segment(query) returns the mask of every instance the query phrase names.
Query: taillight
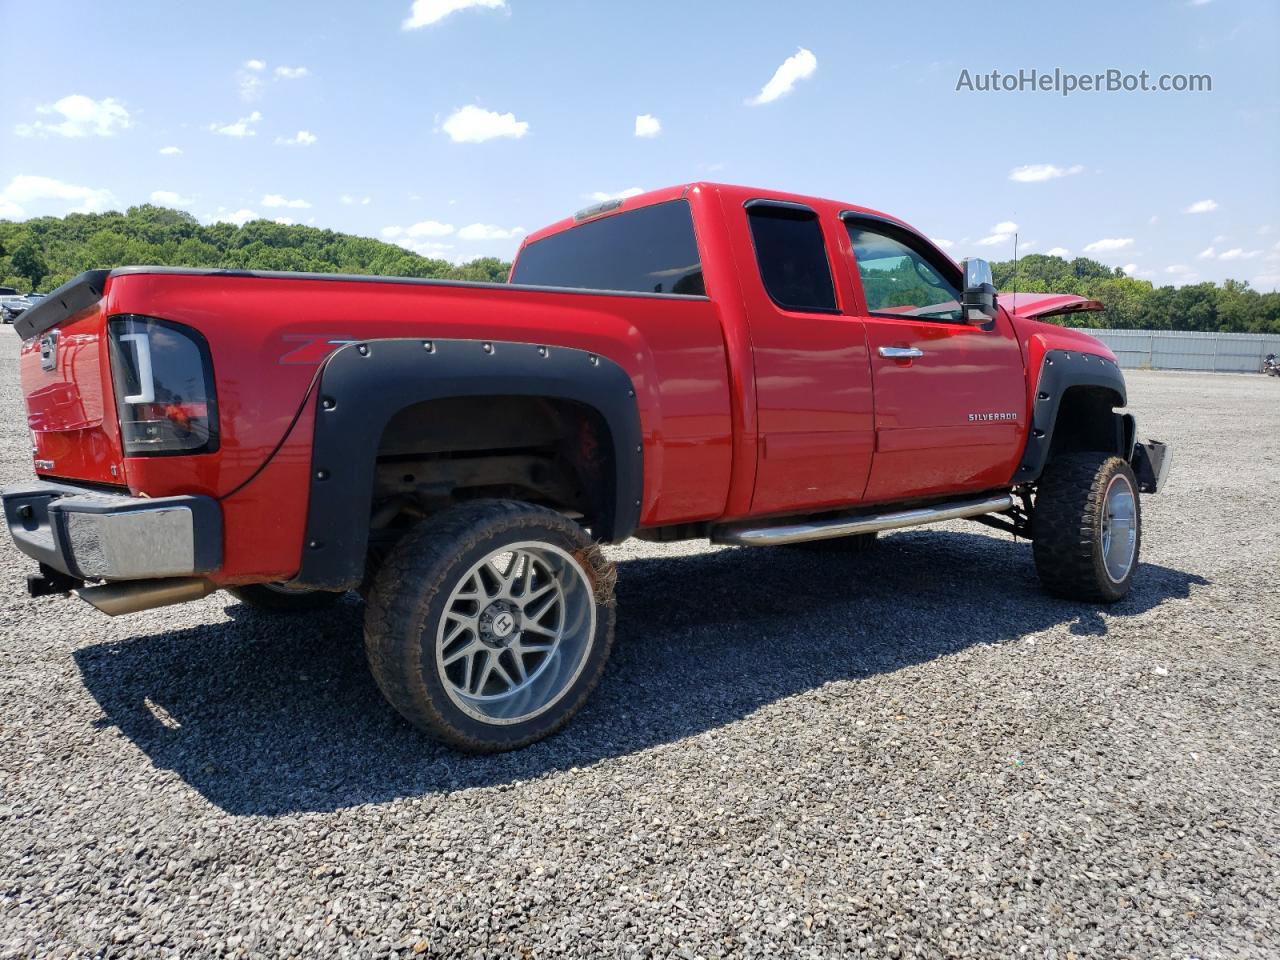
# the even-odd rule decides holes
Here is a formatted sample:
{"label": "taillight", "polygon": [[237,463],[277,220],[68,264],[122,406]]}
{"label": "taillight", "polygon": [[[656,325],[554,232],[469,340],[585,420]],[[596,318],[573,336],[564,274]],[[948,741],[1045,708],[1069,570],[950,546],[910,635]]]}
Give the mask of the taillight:
{"label": "taillight", "polygon": [[197,330],[142,316],[113,317],[108,323],[113,381],[125,456],[190,454],[212,452],[218,448],[218,428],[213,374],[207,344]]}

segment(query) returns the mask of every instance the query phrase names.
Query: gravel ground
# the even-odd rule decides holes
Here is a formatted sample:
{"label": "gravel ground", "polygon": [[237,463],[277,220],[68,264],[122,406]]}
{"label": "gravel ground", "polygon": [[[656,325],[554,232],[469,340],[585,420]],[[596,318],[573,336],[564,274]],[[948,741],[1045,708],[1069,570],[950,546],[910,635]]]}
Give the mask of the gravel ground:
{"label": "gravel ground", "polygon": [[[224,596],[111,621],[76,600],[26,599],[22,582],[31,565],[3,538],[0,555],[0,956],[830,957],[834,956],[1243,957],[1280,956],[1280,664],[1278,382],[1255,376],[1130,375],[1131,397],[1144,432],[1174,445],[1170,490],[1145,501],[1144,565],[1128,600],[1108,609],[1050,600],[1039,593],[1027,545],[968,522],[889,535],[871,556],[832,559],[784,549],[752,551],[628,544],[613,551],[621,563],[619,644],[600,691],[566,733],[517,754],[473,759],[434,747],[399,720],[379,697],[361,656],[359,603],[285,623],[263,619]],[[0,484],[28,478],[29,463],[11,330],[0,332]]]}

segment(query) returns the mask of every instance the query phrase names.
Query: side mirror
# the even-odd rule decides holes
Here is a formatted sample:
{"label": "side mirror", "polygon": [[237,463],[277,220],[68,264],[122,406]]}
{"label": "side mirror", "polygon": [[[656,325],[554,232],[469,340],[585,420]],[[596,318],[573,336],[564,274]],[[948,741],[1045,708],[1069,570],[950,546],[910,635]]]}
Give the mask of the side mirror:
{"label": "side mirror", "polygon": [[961,304],[964,319],[966,323],[978,325],[984,324],[994,319],[997,313],[996,290],[992,280],[991,266],[988,261],[978,258],[970,258],[961,262],[964,272],[964,288]]}

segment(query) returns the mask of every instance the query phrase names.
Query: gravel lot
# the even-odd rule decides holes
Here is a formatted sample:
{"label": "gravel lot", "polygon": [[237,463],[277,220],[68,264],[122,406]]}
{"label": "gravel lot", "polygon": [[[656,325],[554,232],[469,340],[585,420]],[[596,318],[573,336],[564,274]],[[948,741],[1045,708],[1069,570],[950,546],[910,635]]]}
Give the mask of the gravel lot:
{"label": "gravel lot", "polygon": [[[32,566],[2,538],[0,571],[0,956],[829,957],[833,956],[1240,957],[1280,956],[1280,452],[1280,383],[1257,376],[1130,375],[1131,399],[1143,432],[1174,444],[1170,490],[1145,502],[1144,564],[1131,597],[1108,610],[1051,600],[1039,594],[1028,545],[968,522],[894,534],[870,556],[835,559],[795,551],[621,546],[619,645],[600,691],[566,733],[515,755],[470,759],[433,746],[397,718],[379,696],[362,659],[359,603],[285,623],[263,619],[220,594],[199,603],[110,620],[76,600],[27,600],[22,579]],[[0,330],[0,484],[29,478],[29,451],[16,375],[16,336]]]}

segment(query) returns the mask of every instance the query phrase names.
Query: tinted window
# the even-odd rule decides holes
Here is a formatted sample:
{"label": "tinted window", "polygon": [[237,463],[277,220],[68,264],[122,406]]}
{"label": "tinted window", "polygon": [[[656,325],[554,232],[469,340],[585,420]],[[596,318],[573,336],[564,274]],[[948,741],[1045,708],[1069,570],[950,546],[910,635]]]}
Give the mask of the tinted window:
{"label": "tinted window", "polygon": [[607,290],[704,295],[705,289],[689,204],[680,200],[646,207],[582,224],[526,246],[519,255],[512,278],[513,283]]}
{"label": "tinted window", "polygon": [[836,309],[835,296],[820,225],[814,212],[807,210],[760,205],[747,208],[759,268],[764,285],[769,295],[779,306],[793,310],[832,311]]}
{"label": "tinted window", "polygon": [[962,319],[959,302],[960,295],[956,287],[919,253],[896,239],[851,221],[848,229],[868,309],[873,314],[894,317],[912,317],[935,320],[958,321]]}

